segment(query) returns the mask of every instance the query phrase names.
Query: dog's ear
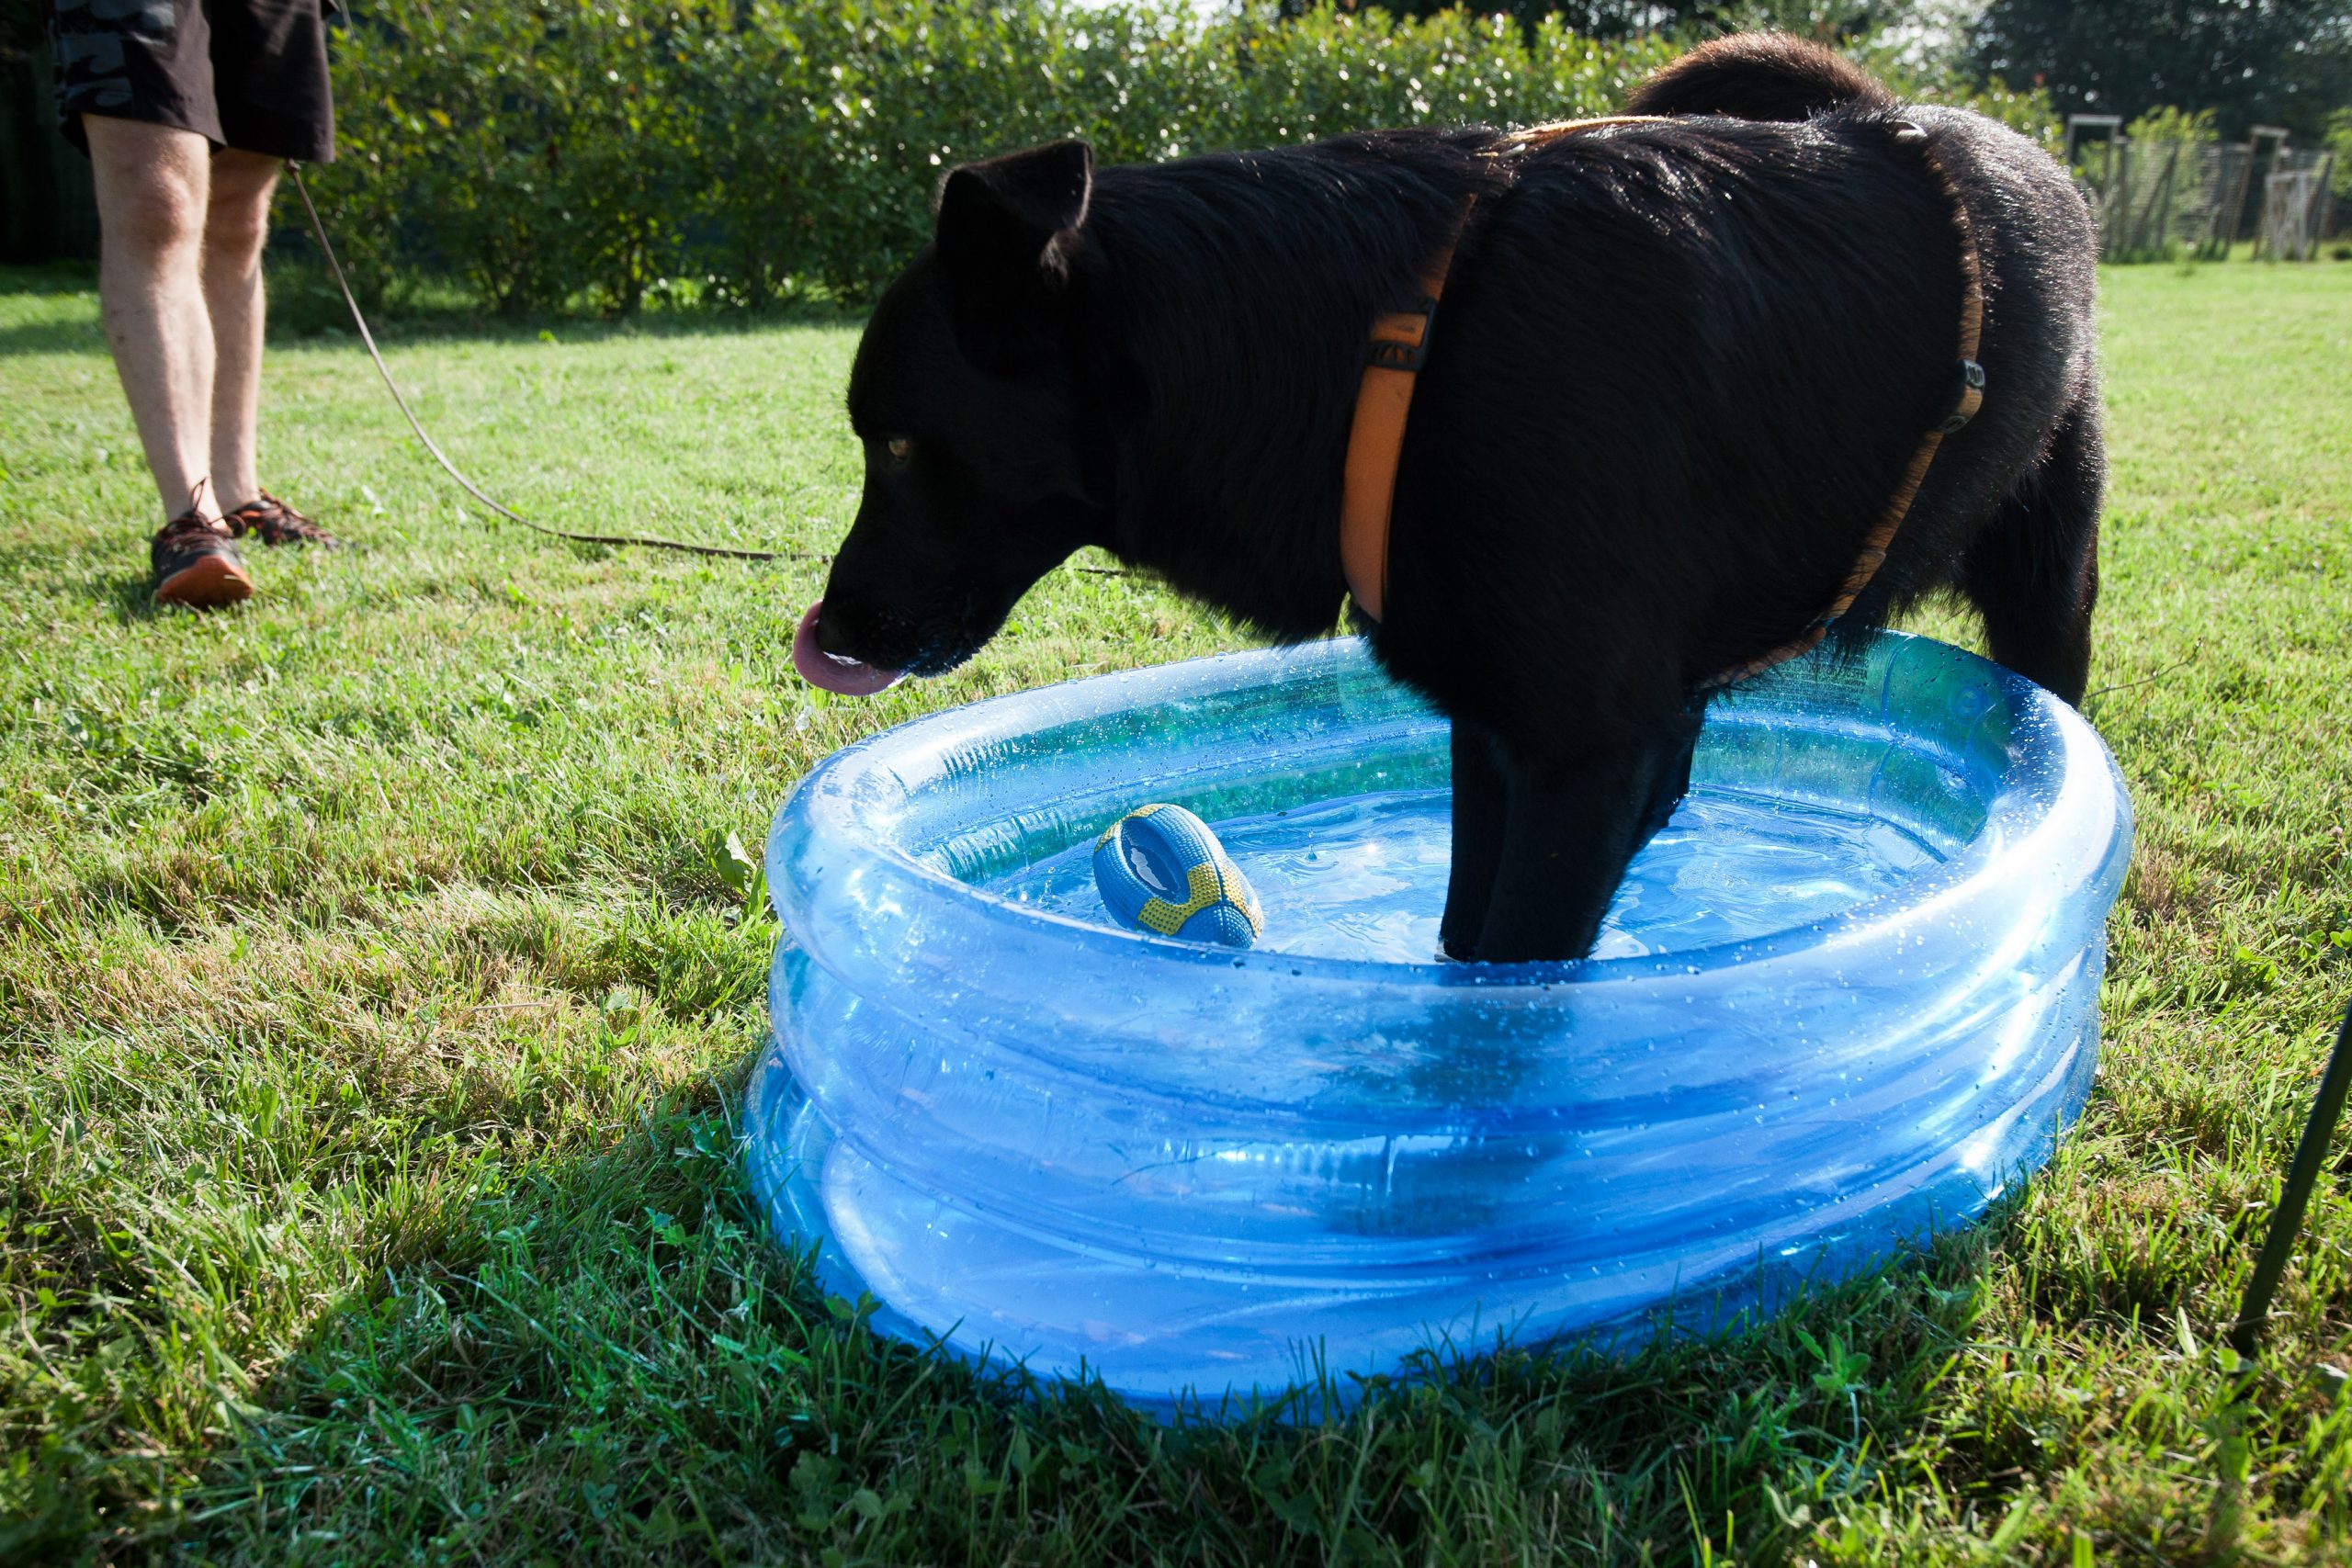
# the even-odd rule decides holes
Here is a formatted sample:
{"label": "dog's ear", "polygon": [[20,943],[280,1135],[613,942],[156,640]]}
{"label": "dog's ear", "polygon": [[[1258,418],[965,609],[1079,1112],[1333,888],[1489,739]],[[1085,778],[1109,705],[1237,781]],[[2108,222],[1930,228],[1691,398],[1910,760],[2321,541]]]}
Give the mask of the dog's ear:
{"label": "dog's ear", "polygon": [[1092,153],[1086,142],[1071,139],[957,167],[948,174],[940,190],[935,242],[959,344],[975,364],[1000,372],[1016,372],[1046,355],[1058,333],[1071,260],[1083,244],[1082,231],[1091,190]]}

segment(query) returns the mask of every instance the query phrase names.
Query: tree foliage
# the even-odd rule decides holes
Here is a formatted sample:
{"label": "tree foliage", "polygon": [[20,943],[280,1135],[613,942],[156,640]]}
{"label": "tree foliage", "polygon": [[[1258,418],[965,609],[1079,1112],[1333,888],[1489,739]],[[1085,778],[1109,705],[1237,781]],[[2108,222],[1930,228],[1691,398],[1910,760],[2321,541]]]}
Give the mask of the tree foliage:
{"label": "tree foliage", "polygon": [[[1574,32],[1606,40],[1657,35],[1690,39],[1765,27],[1842,43],[1907,19],[1917,8],[1917,0],[1476,0],[1466,8],[1510,16],[1531,31],[1551,17]],[[1426,17],[1464,6],[1464,0],[1396,0],[1386,8],[1403,16]],[[1310,7],[1307,0],[1282,0],[1284,15],[1296,15]],[[1357,8],[1346,0],[1340,0],[1342,10]]]}
{"label": "tree foliage", "polygon": [[2352,100],[2352,4],[2333,0],[1991,0],[1973,30],[1974,63],[1983,73],[2046,85],[2059,112],[2110,113],[2131,119],[2164,105],[2214,110],[2222,134],[2235,140],[2258,122],[2286,126],[2305,146],[2324,138],[2330,111]]}

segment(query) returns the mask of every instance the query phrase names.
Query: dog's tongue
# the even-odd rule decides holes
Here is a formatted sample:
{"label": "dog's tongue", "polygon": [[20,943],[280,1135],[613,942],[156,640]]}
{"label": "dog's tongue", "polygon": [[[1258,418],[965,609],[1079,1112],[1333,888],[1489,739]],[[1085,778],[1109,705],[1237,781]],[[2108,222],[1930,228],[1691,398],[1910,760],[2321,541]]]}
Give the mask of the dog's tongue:
{"label": "dog's tongue", "polygon": [[806,681],[823,690],[839,694],[857,696],[872,695],[891,686],[902,678],[902,671],[883,669],[849,658],[827,653],[817,645],[815,629],[822,605],[821,600],[810,605],[797,625],[791,652],[796,670]]}

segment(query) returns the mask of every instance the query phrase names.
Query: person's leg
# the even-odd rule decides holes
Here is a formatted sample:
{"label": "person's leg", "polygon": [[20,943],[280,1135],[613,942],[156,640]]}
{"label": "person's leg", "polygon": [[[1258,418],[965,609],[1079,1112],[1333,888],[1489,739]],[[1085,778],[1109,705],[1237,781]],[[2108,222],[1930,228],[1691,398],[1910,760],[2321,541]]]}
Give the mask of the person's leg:
{"label": "person's leg", "polygon": [[96,115],[85,115],[101,231],[100,290],[102,317],[115,362],[167,520],[193,511],[217,518],[221,509],[209,485],[215,346],[201,278],[211,158],[206,137],[186,130]]}
{"label": "person's leg", "polygon": [[215,353],[210,410],[209,469],[221,509],[232,513],[259,499],[261,491],[256,461],[256,430],[265,308],[261,260],[279,160],[230,147],[213,156],[203,244],[202,286]]}
{"label": "person's leg", "polygon": [[320,0],[205,0],[210,30],[210,63],[221,123],[221,150],[214,159],[204,275],[219,355],[210,446],[214,477],[234,536],[267,546],[335,546],[340,542],[262,487],[256,467],[257,401],[264,309],[260,260],[279,160],[321,164],[334,158],[332,96],[326,52],[327,29]]}

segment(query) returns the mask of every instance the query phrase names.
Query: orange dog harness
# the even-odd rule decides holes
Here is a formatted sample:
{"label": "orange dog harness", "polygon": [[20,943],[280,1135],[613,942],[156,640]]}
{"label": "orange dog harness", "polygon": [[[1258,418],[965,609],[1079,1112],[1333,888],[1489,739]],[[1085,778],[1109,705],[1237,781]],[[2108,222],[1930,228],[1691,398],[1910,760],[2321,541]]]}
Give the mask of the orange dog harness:
{"label": "orange dog harness", "polygon": [[[1477,201],[1466,198],[1444,243],[1419,279],[1419,297],[1407,307],[1375,315],[1345,457],[1340,546],[1344,580],[1357,610],[1375,623],[1384,615],[1395,485],[1417,375],[1428,359],[1431,324],[1459,243]],[[1701,691],[1716,690],[1746,680],[1816,647],[1873,579],[1922,485],[1942,438],[1964,426],[1982,404],[1986,378],[1978,361],[1984,310],[1980,260],[1973,230],[1959,193],[1920,128],[1905,122],[1895,132],[1897,142],[1917,146],[1951,204],[1964,286],[1959,344],[1957,395],[1948,415],[1924,435],[1880,521],[1865,538],[1858,558],[1826,610],[1793,638],[1702,683]],[[1502,139],[1488,155],[1501,157],[1597,128],[1661,122],[1667,116],[1617,116],[1556,123],[1517,131]]]}

